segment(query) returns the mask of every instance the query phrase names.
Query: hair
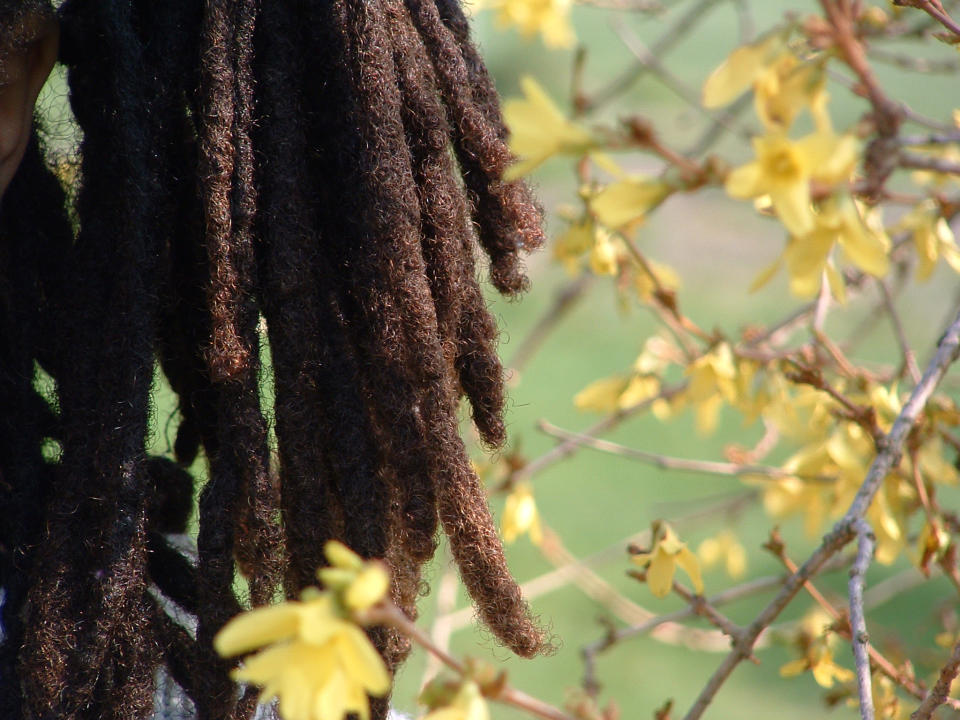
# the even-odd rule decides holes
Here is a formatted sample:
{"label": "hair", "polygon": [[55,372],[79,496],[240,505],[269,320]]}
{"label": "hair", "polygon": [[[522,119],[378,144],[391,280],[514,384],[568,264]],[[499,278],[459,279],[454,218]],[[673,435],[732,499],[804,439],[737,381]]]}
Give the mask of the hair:
{"label": "hair", "polygon": [[[247,578],[250,604],[261,605],[315,583],[325,540],[338,538],[365,557],[385,559],[392,571],[391,597],[413,619],[423,565],[433,555],[441,525],[481,619],[513,652],[530,657],[546,646],[510,573],[480,484],[458,431],[458,408],[465,395],[482,442],[494,449],[505,443],[503,371],[496,352],[497,327],[485,304],[476,269],[478,248],[488,257],[490,279],[500,292],[513,297],[527,286],[520,256],[542,244],[540,212],[524,184],[499,179],[511,160],[495,92],[456,0],[66,0],[58,10],[71,107],[82,134],[79,177],[66,195],[36,132],[0,211],[0,580],[4,592],[0,652],[0,714],[6,718],[144,718],[151,712],[157,668],[164,668],[190,697],[200,718],[250,718],[254,695],[237,695],[211,638],[246,602],[236,591],[236,572]],[[179,400],[173,457],[150,455],[147,444],[157,367]],[[196,559],[169,537],[186,531],[193,507],[193,464],[203,452],[207,478],[199,497]],[[389,630],[370,632],[392,671],[406,657],[408,642]],[[0,0],[0,28],[24,21],[18,0]],[[37,380],[44,372],[55,380],[55,392],[43,391]],[[269,379],[275,390],[271,405],[260,390]],[[375,717],[385,717],[384,701],[373,704]]]}

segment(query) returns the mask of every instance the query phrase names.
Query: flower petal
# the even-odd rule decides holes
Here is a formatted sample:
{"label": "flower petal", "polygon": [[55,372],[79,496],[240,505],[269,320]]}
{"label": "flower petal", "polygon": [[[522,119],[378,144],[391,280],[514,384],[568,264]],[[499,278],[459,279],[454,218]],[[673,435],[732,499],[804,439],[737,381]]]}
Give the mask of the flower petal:
{"label": "flower petal", "polygon": [[378,563],[371,562],[357,575],[355,580],[349,586],[344,596],[344,603],[353,610],[364,610],[374,605],[383,599],[389,588],[389,576],[383,566]]}
{"label": "flower petal", "polygon": [[229,657],[246,653],[266,645],[291,639],[298,634],[301,621],[299,603],[288,602],[277,605],[259,608],[235,617],[224,626],[214,639],[214,648],[222,657]]}
{"label": "flower petal", "polygon": [[703,594],[704,588],[699,563],[693,552],[685,547],[676,555],[676,563],[689,575],[697,594]]}
{"label": "flower petal", "polygon": [[672,587],[672,582],[675,571],[675,564],[674,560],[671,556],[659,549],[654,552],[652,560],[647,570],[647,582],[653,595],[657,597],[664,597],[669,594]]}
{"label": "flower petal", "polygon": [[344,669],[351,679],[359,683],[372,695],[381,696],[389,691],[391,682],[390,676],[380,656],[363,631],[351,624],[345,624],[343,631],[337,635],[337,649],[340,655]]}
{"label": "flower petal", "polygon": [[732,170],[727,176],[725,183],[726,192],[732,197],[739,199],[749,199],[766,192],[762,185],[762,171],[759,162],[752,162]]}
{"label": "flower petal", "polygon": [[796,182],[777,184],[769,189],[772,203],[778,216],[791,235],[802,236],[807,234],[814,229],[814,217],[811,205],[811,200],[809,184],[804,178]]}

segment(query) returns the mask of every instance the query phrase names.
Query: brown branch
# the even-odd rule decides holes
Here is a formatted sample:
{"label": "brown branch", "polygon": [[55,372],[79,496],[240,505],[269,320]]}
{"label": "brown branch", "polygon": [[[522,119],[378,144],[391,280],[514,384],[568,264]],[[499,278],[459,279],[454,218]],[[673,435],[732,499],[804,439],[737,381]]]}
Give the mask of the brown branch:
{"label": "brown branch", "polygon": [[894,5],[913,7],[921,10],[929,15],[955,35],[960,36],[960,24],[953,20],[945,10],[940,0],[894,0]]}

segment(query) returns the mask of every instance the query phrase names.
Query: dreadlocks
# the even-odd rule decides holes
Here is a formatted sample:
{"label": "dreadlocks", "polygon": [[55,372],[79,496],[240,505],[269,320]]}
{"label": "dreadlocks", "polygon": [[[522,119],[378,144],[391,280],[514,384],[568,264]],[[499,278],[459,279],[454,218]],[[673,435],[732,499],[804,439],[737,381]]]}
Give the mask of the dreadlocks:
{"label": "dreadlocks", "polygon": [[[237,570],[247,579],[251,604],[267,604],[281,589],[289,598],[314,581],[324,541],[338,538],[365,557],[384,558],[393,572],[392,597],[411,618],[422,585],[420,568],[433,554],[441,525],[481,618],[503,643],[525,657],[538,653],[544,642],[508,569],[484,496],[458,431],[458,405],[465,395],[482,441],[494,448],[505,443],[503,373],[496,351],[496,329],[477,280],[475,247],[484,249],[496,289],[513,296],[526,287],[520,256],[542,243],[539,212],[525,186],[499,180],[510,159],[495,93],[457,0],[68,0],[58,9],[73,112],[83,135],[73,213],[36,133],[0,213],[0,581],[4,592],[0,652],[0,714],[6,718],[143,718],[151,712],[155,673],[162,666],[193,700],[199,718],[248,718],[254,697],[237,695],[211,638],[246,601],[235,591]],[[180,400],[173,459],[148,455],[146,445],[156,367]],[[202,451],[208,475],[199,499],[196,558],[169,538],[188,528],[194,482],[189,469]],[[410,650],[403,637],[381,629],[370,632],[392,671]],[[0,0],[0,25],[23,24],[18,0]],[[37,390],[37,373],[48,373],[57,383],[54,395]],[[276,463],[271,465],[270,409],[276,438]],[[261,395],[265,379],[273,382],[272,406]],[[33,2],[33,12],[51,13],[48,3]]]}

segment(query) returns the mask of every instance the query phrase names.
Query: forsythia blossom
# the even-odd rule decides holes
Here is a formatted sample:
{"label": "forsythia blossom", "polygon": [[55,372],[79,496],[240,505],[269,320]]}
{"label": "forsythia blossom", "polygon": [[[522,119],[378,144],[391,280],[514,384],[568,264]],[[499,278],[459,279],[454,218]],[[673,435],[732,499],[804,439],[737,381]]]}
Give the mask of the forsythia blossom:
{"label": "forsythia blossom", "polygon": [[501,27],[514,26],[527,38],[540,33],[546,46],[556,48],[569,48],[575,43],[576,39],[570,19],[570,13],[573,0],[479,0],[474,5],[479,9],[491,8],[497,11],[496,21]]}
{"label": "forsythia blossom", "polygon": [[517,163],[508,169],[504,175],[505,180],[513,180],[529,173],[553,155],[564,153],[577,155],[588,151],[595,144],[592,136],[587,130],[568,120],[538,82],[529,75],[520,80],[524,99],[512,98],[505,101],[503,107],[504,119],[510,131],[509,144],[511,150],[519,159]]}
{"label": "forsythia blossom", "polygon": [[833,185],[848,179],[854,168],[857,150],[855,139],[849,135],[839,136],[831,132],[818,131],[793,141],[780,131],[773,131],[752,141],[757,159],[730,172],[726,181],[726,190],[733,198],[748,199],[769,195],[773,207],[781,221],[793,236],[803,236],[815,230],[815,218],[811,203],[810,181],[814,180]]}
{"label": "forsythia blossom", "polygon": [[339,720],[353,712],[363,719],[370,717],[367,695],[382,696],[390,690],[390,677],[382,660],[362,629],[351,620],[350,610],[365,610],[383,599],[389,584],[387,572],[376,562],[366,563],[340,543],[330,542],[324,549],[332,565],[319,573],[329,591],[306,590],[300,602],[290,601],[245,612],[228,623],[214,639],[215,650],[222,656],[240,655],[262,648],[231,675],[237,680],[262,686],[261,701],[279,697],[279,710],[284,720]]}
{"label": "forsythia blossom", "polygon": [[752,87],[754,83],[762,74],[767,66],[783,52],[784,44],[780,35],[772,35],[756,43],[739,47],[717,68],[710,75],[704,85],[702,103],[706,108],[718,108],[728,104]]}
{"label": "forsythia blossom", "polygon": [[530,540],[536,545],[540,544],[543,538],[539,515],[530,485],[526,483],[517,483],[506,498],[502,525],[504,541],[512,544],[522,533],[529,533]]}
{"label": "forsythia blossom", "polygon": [[599,221],[608,227],[616,229],[628,224],[643,220],[647,213],[661,203],[669,193],[670,189],[664,182],[644,177],[629,177],[612,183],[604,188],[591,199],[590,204],[591,210]]}
{"label": "forsythia blossom", "polygon": [[670,591],[677,566],[684,570],[690,578],[697,593],[702,594],[704,589],[699,564],[696,557],[678,537],[672,528],[665,522],[657,521],[652,524],[651,532],[654,545],[649,552],[641,552],[632,556],[632,561],[642,567],[646,567],[646,580],[652,594],[657,597],[665,597]]}

